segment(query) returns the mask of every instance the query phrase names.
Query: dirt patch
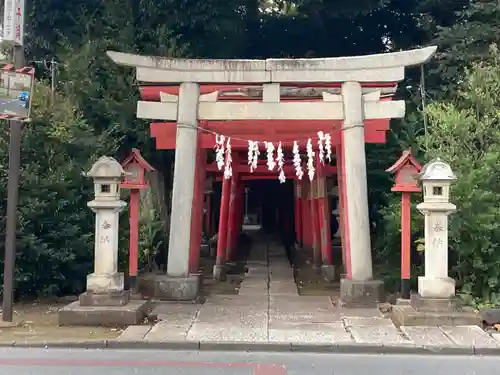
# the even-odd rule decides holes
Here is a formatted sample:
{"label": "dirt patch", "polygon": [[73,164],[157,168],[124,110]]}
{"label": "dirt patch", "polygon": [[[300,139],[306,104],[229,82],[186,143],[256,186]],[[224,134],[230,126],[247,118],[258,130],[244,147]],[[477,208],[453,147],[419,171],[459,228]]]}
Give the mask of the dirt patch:
{"label": "dirt patch", "polygon": [[118,328],[92,327],[58,327],[58,310],[68,303],[54,303],[39,301],[41,302],[23,303],[19,303],[14,306],[14,322],[22,322],[20,326],[9,328],[0,328],[0,342],[16,342],[52,340],[64,340],[70,342],[86,340],[100,340],[113,339],[121,335],[122,329]]}

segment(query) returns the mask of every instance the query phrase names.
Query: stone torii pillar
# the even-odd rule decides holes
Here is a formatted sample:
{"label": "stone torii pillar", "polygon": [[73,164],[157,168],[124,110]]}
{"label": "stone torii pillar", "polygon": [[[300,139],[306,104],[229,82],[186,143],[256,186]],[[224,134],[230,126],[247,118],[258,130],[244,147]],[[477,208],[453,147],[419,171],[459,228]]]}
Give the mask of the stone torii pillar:
{"label": "stone torii pillar", "polygon": [[[172,205],[172,222],[166,283],[162,284],[176,291],[170,294],[177,299],[184,299],[195,296],[194,285],[198,283],[189,275],[188,267],[191,209],[193,194],[197,140],[196,121],[229,121],[252,120],[298,120],[343,121],[341,132],[343,140],[345,197],[343,212],[345,216],[346,254],[349,264],[347,277],[341,281],[341,297],[346,304],[361,305],[377,303],[383,298],[381,281],[373,281],[373,273],[368,215],[364,120],[400,118],[404,117],[405,103],[401,101],[380,100],[382,88],[403,80],[405,68],[427,62],[435,52],[436,46],[414,50],[365,56],[334,58],[302,59],[214,60],[174,59],[143,56],[108,51],[108,56],[120,65],[136,67],[136,81],[152,84],[180,84],[180,96],[164,94],[161,102],[138,101],[137,118],[177,122],[176,151]],[[204,83],[253,85],[262,85],[262,101],[217,101],[218,95],[217,91],[200,96],[198,85]],[[311,85],[341,83],[341,95],[323,92],[323,101],[304,101],[282,102],[280,85],[307,84]],[[362,87],[366,83],[371,83],[370,92],[365,92]],[[334,128],[322,130],[330,132]]]}

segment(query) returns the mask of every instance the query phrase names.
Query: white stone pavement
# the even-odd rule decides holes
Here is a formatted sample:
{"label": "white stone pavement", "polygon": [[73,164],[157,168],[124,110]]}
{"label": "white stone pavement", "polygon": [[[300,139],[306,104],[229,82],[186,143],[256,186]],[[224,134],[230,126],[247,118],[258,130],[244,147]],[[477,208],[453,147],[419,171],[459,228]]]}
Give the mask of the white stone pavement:
{"label": "white stone pavement", "polygon": [[122,341],[170,342],[175,341],[224,343],[239,342],[299,344],[368,344],[387,345],[410,344],[421,346],[436,346],[441,347],[464,346],[479,348],[500,348],[500,337],[494,338],[476,326],[451,327],[402,327],[398,329],[389,318],[385,318],[377,309],[347,309],[334,307],[329,297],[299,296],[293,277],[293,271],[285,258],[281,247],[271,243],[255,245],[247,262],[249,272],[242,283],[239,295],[209,297],[204,305],[169,303],[158,304],[154,311],[161,321],[152,326],[129,326],[117,340]]}

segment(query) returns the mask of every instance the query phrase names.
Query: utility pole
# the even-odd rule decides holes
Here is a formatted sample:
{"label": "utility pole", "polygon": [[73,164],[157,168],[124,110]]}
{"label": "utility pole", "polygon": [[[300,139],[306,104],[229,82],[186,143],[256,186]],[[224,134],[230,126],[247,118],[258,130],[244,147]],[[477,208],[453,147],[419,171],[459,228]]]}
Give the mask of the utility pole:
{"label": "utility pole", "polygon": [[[4,271],[2,318],[3,322],[13,322],[13,316],[14,276],[15,268],[16,244],[17,210],[20,173],[20,157],[23,121],[17,121],[9,120],[9,156],[8,173],[7,197],[5,248]],[[14,5],[6,0],[4,10],[11,9],[6,6],[15,7],[13,15],[17,18],[12,24],[9,18],[9,27],[14,28],[15,37],[19,41],[12,46],[12,57],[13,63],[16,69],[24,67],[25,59],[23,42],[24,26],[24,1],[16,1]],[[6,24],[4,21],[4,35],[6,30]]]}

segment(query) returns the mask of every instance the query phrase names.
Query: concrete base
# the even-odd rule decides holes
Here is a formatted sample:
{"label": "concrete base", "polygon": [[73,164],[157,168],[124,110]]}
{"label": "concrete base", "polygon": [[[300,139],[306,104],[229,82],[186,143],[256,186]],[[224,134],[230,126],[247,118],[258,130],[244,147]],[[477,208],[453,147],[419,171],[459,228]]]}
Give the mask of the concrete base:
{"label": "concrete base", "polygon": [[138,277],[138,284],[139,290],[143,296],[163,301],[190,301],[197,300],[200,294],[201,278],[199,274],[194,274],[187,277],[173,277],[166,274],[147,273]]}
{"label": "concrete base", "polygon": [[374,307],[385,301],[385,294],[383,281],[377,280],[368,280],[364,281],[356,280],[350,280],[345,278],[340,280],[340,299],[343,306],[348,307]]}
{"label": "concrete base", "polygon": [[131,301],[127,304],[123,306],[81,306],[79,300],[66,306],[58,311],[58,322],[59,326],[105,326],[112,327],[134,325],[141,324],[152,309],[150,301]]}
{"label": "concrete base", "polygon": [[433,278],[422,276],[418,277],[418,291],[421,296],[425,298],[453,298],[455,295],[455,280],[449,277],[445,278]]}
{"label": "concrete base", "polygon": [[214,265],[213,270],[213,278],[218,281],[225,281],[227,278],[226,271],[226,267],[223,265]]}
{"label": "concrete base", "polygon": [[335,266],[333,265],[322,265],[321,268],[321,272],[324,279],[330,282],[332,282],[338,280],[337,270]]}
{"label": "concrete base", "polygon": [[124,306],[129,302],[130,298],[130,291],[126,291],[106,293],[93,293],[88,291],[83,293],[79,297],[79,304],[82,306]]}
{"label": "concrete base", "polygon": [[466,306],[456,297],[450,298],[424,298],[417,294],[411,296],[410,304],[402,305],[404,304],[394,306],[392,310],[394,320],[396,324],[404,326],[451,326],[474,325],[482,326],[482,317],[473,309]]}
{"label": "concrete base", "polygon": [[113,293],[120,293],[124,288],[124,275],[121,271],[113,274],[100,274],[92,273],[87,276],[87,284],[86,291],[97,294],[107,294],[111,291]]}

